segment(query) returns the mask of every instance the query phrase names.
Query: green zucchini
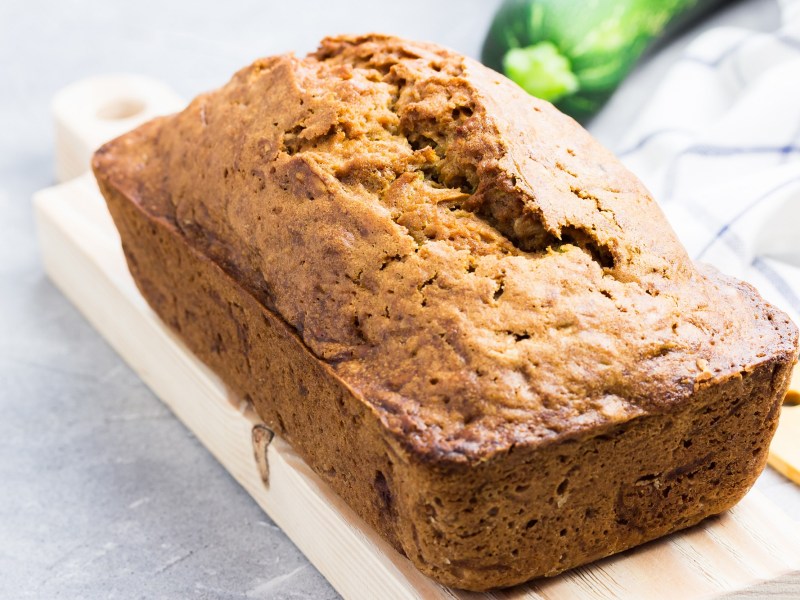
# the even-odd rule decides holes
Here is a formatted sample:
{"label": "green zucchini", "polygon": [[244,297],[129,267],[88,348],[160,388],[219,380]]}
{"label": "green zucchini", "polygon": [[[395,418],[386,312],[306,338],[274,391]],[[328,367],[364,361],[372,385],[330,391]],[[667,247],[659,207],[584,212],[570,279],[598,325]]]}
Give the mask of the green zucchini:
{"label": "green zucchini", "polygon": [[531,94],[552,102],[561,110],[580,120],[584,120],[596,113],[619,85],[641,56],[657,40],[693,23],[725,0],[506,0],[501,6],[493,21],[482,50],[482,62],[505,74]]}

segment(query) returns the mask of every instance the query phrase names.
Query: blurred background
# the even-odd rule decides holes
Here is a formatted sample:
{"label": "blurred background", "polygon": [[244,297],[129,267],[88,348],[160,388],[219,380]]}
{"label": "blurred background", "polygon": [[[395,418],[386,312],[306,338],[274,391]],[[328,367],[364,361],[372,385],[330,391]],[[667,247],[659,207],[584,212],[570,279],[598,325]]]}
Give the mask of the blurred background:
{"label": "blurred background", "polygon": [[[232,73],[258,57],[284,52],[307,53],[324,35],[378,31],[439,43],[478,59],[498,0],[405,0],[401,2],[245,1],[193,1],[139,0],[135,2],[3,0],[0,9],[0,391],[0,598],[107,597],[334,598],[338,595],[205,450],[168,412],[44,276],[38,257],[30,200],[32,193],[53,183],[53,127],[48,105],[58,89],[87,76],[118,73],[142,74],[165,82],[186,99],[224,83]],[[618,149],[623,134],[686,46],[704,31],[720,25],[769,32],[779,27],[779,9],[773,0],[732,0],[698,24],[648,53],[587,128],[613,149]]]}

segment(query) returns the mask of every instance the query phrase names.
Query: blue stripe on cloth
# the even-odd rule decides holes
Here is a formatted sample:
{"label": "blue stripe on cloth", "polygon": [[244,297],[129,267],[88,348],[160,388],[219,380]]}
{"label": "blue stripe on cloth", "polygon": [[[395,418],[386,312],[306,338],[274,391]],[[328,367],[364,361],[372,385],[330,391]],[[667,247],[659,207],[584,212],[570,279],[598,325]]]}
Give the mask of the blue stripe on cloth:
{"label": "blue stripe on cloth", "polygon": [[706,252],[721,238],[727,233],[734,224],[759,204],[774,194],[796,182],[800,181],[800,175],[787,180],[772,188],[749,203],[735,215],[732,219],[722,226],[697,255],[697,260],[701,259]]}
{"label": "blue stripe on cloth", "polygon": [[770,283],[787,301],[794,311],[800,313],[800,298],[791,285],[776,271],[765,261],[760,257],[756,256],[751,263],[753,267],[767,279]]}
{"label": "blue stripe on cloth", "polygon": [[726,49],[714,59],[710,60],[697,56],[689,55],[684,55],[678,62],[689,62],[701,65],[711,69],[717,69],[722,62],[749,43],[759,40],[763,41],[770,37],[781,43],[789,48],[800,52],[800,40],[781,32],[778,32],[769,36],[765,35],[752,35],[736,42]]}
{"label": "blue stripe on cloth", "polygon": [[791,143],[781,146],[763,146],[733,147],[709,145],[700,144],[691,146],[680,152],[676,158],[682,157],[686,155],[715,156],[730,156],[744,154],[766,154],[773,153],[783,155],[783,154],[800,153],[800,145],[796,145]]}
{"label": "blue stripe on cloth", "polygon": [[[734,43],[713,60],[707,60],[697,56],[685,55],[678,62],[691,62],[702,65],[711,69],[715,69],[727,58],[747,44],[756,40],[765,40],[768,36],[760,35],[751,35]],[[616,153],[620,157],[625,157],[639,150],[652,141],[664,135],[675,134],[687,134],[686,130],[675,128],[666,128],[650,131],[628,147]],[[777,32],[770,37],[792,49],[800,52],[800,40],[782,32]],[[797,147],[790,144],[780,149],[784,155],[797,151]],[[735,71],[741,83],[744,79],[737,63]],[[792,140],[797,138],[793,135]]]}
{"label": "blue stripe on cloth", "polygon": [[[760,256],[755,256],[750,262],[751,266],[757,270],[775,289],[780,295],[784,297],[789,304],[796,312],[800,313],[800,298],[791,285]],[[745,242],[733,231],[727,228],[724,242],[740,256],[744,256]],[[695,207],[695,211],[703,218],[709,220],[716,220],[713,215],[699,207]],[[697,255],[694,260],[700,261],[700,255]]]}
{"label": "blue stripe on cloth", "polygon": [[[726,223],[694,202],[695,203],[681,203],[691,209],[698,222],[708,225],[708,229],[718,228],[720,231],[724,229],[723,240],[729,248],[733,250],[738,256],[742,257],[747,261],[751,260],[745,254],[746,245],[742,239],[732,230],[726,228]],[[694,255],[693,260],[700,261],[703,253],[707,251],[707,248],[703,248],[700,252]],[[712,235],[717,235],[716,231]]]}
{"label": "blue stripe on cloth", "polygon": [[716,70],[722,62],[746,45],[759,37],[748,36],[747,38],[740,40],[726,49],[719,55],[715,58],[711,60],[706,59],[698,56],[686,55],[680,58],[679,62],[689,62],[704,66],[705,67]]}
{"label": "blue stripe on cloth", "polygon": [[800,39],[795,38],[787,34],[782,32],[775,33],[775,38],[781,42],[789,47],[794,49],[800,52]]}
{"label": "blue stripe on cloth", "polygon": [[642,137],[637,141],[628,147],[621,151],[616,153],[618,157],[624,157],[633,153],[641,149],[646,145],[655,139],[670,134],[679,135],[689,135],[689,132],[683,129],[673,128],[666,128],[649,132]]}
{"label": "blue stripe on cloth", "polygon": [[[790,138],[789,145],[796,143],[800,145],[800,119],[799,119],[796,127],[792,133]],[[783,164],[788,161],[789,157],[789,153],[787,153],[781,158],[780,163]]]}
{"label": "blue stripe on cloth", "polygon": [[782,158],[791,154],[800,153],[800,146],[790,143],[782,146],[729,147],[708,145],[696,145],[688,147],[676,155],[668,167],[665,178],[664,200],[671,200],[674,193],[678,161],[686,156],[730,156],[748,154],[775,154]]}

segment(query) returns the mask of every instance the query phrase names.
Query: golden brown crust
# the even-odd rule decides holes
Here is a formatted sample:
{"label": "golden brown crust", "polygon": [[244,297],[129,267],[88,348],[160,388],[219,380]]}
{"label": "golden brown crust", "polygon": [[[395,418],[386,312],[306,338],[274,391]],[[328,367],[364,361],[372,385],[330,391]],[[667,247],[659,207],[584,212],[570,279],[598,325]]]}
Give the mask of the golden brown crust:
{"label": "golden brown crust", "polygon": [[764,302],[752,288],[693,265],[642,185],[575,123],[477,63],[435,46],[380,36],[329,38],[307,59],[284,56],[258,61],[217,92],[199,97],[181,114],[150,123],[98,150],[93,166],[120,232],[133,275],[149,302],[238,392],[251,398],[262,417],[279,430],[352,507],[425,572],[448,584],[475,589],[502,586],[557,572],[691,524],[738,501],[761,469],[796,351],[797,332],[787,317]]}

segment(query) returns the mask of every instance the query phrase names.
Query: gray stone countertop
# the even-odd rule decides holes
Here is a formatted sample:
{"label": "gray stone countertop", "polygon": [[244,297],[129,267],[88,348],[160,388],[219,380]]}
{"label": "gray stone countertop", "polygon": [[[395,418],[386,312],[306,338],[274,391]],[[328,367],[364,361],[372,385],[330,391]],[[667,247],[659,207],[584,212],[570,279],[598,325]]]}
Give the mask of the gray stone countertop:
{"label": "gray stone countertop", "polygon": [[[49,100],[61,87],[89,75],[126,72],[144,74],[166,82],[187,98],[221,84],[237,69],[257,57],[288,51],[306,53],[327,33],[379,31],[435,41],[476,57],[497,0],[373,2],[179,1],[139,0],[135,2],[8,0],[0,3],[0,352],[0,598],[335,598],[336,592],[203,447],[171,414],[45,277],[38,253],[30,200],[32,193],[53,183],[53,129],[49,112]],[[731,6],[642,64],[590,128],[611,147],[685,43],[703,29],[721,22],[770,31],[779,21],[773,0],[744,0]],[[774,472],[767,471],[757,485],[795,518],[800,514],[800,491]]]}

